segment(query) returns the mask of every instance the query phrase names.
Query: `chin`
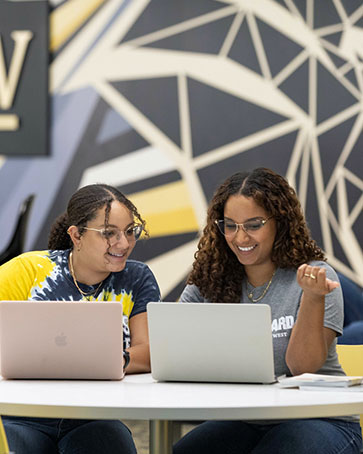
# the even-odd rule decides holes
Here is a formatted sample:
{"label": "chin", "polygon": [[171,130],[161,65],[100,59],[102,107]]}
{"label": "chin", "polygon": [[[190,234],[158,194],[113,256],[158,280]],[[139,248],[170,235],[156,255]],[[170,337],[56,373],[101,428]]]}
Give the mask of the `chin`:
{"label": "chin", "polygon": [[126,260],[124,263],[116,264],[111,265],[107,267],[109,272],[118,272],[122,271],[125,268],[126,264]]}
{"label": "chin", "polygon": [[237,257],[240,263],[244,266],[252,266],[258,264],[258,260],[254,259],[255,260],[249,260],[251,261],[244,259],[246,258],[238,257]]}

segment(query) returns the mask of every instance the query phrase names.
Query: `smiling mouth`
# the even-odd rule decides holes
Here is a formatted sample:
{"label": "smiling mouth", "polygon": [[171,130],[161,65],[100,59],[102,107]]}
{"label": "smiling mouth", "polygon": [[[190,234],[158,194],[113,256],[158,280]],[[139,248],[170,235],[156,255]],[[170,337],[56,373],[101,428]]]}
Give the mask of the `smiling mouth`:
{"label": "smiling mouth", "polygon": [[243,247],[237,246],[238,249],[242,252],[247,252],[252,251],[255,247],[256,249],[257,245],[252,245],[254,246],[247,247]]}
{"label": "smiling mouth", "polygon": [[121,258],[125,256],[126,254],[127,253],[123,253],[117,254],[119,253],[114,253],[108,252],[108,254],[114,257]]}

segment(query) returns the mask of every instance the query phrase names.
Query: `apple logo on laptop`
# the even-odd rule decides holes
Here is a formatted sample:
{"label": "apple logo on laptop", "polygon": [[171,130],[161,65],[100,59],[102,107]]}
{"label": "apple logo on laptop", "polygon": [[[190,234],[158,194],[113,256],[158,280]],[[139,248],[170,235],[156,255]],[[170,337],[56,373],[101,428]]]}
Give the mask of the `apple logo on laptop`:
{"label": "apple logo on laptop", "polygon": [[55,339],[55,344],[60,347],[66,346],[67,345],[67,341],[66,334],[65,336],[63,332],[61,334],[56,336]]}

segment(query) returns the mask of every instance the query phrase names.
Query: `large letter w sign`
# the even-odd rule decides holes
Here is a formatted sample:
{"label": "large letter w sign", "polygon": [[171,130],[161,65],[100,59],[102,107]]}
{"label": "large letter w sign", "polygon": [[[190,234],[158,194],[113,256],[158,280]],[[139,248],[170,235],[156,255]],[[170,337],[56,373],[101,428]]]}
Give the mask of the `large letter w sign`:
{"label": "large letter w sign", "polygon": [[48,153],[47,133],[48,123],[48,10],[46,1],[18,1],[14,2],[1,0],[0,5],[0,155],[43,155]]}

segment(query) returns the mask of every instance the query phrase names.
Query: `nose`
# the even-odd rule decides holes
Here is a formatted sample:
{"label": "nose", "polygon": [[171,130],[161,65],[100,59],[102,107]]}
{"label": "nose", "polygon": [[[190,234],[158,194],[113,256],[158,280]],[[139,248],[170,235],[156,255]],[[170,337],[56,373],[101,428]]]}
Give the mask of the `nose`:
{"label": "nose", "polygon": [[235,240],[236,238],[241,239],[245,239],[250,237],[250,236],[244,229],[242,225],[238,225],[237,227],[237,231],[235,235]]}
{"label": "nose", "polygon": [[126,236],[125,232],[121,231],[116,235],[115,240],[112,244],[113,245],[119,243],[120,243],[123,248],[127,248],[129,245],[129,241]]}

